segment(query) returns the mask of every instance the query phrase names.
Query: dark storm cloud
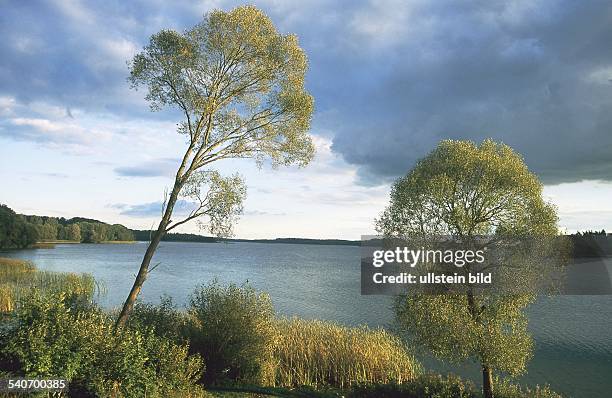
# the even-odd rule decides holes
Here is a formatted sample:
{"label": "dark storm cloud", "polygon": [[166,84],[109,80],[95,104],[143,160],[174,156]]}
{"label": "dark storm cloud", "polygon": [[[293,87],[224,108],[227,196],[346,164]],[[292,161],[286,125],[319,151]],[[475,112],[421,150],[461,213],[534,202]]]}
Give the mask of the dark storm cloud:
{"label": "dark storm cloud", "polygon": [[69,116],[74,108],[115,113],[143,114],[149,110],[142,99],[143,93],[132,93],[126,80],[128,73],[127,63],[136,51],[144,45],[151,33],[162,28],[181,28],[197,21],[200,15],[191,13],[191,6],[187,7],[188,2],[177,2],[171,6],[144,1],[120,2],[49,1],[4,2],[0,16],[0,34],[4,38],[0,43],[0,95],[8,95],[25,104],[35,101],[44,101],[65,107]]}
{"label": "dark storm cloud", "polygon": [[[311,63],[306,82],[317,103],[313,132],[333,136],[333,150],[358,168],[362,183],[376,184],[404,174],[442,138],[480,140],[489,137],[507,143],[523,154],[528,165],[548,183],[595,179],[612,180],[612,5],[603,1],[445,1],[397,1],[377,2],[327,1],[291,2],[266,1],[254,3],[269,14],[281,31],[297,33]],[[64,109],[111,112],[129,117],[177,119],[166,113],[150,115],[140,92],[128,90],[126,61],[147,42],[149,36],[162,28],[186,29],[198,22],[211,5],[207,3],[146,1],[70,2],[6,2],[0,15],[0,33],[5,39],[0,42],[0,96],[14,97],[18,102],[45,101]],[[119,175],[154,175],[150,168],[124,167],[115,169]],[[214,4],[227,10],[239,4],[235,0]]]}
{"label": "dark storm cloud", "polygon": [[374,183],[403,174],[443,138],[479,140],[489,137],[507,143],[521,153],[530,167],[547,183],[569,182],[585,179],[612,180],[612,9],[606,2],[539,3],[535,6],[490,2],[478,4],[449,2],[446,7],[428,5],[410,10],[414,26],[384,54],[388,69],[384,75],[376,77],[378,86],[364,92],[356,91],[354,96],[342,106],[340,114],[344,116],[333,146],[349,162],[359,166],[363,182]]}

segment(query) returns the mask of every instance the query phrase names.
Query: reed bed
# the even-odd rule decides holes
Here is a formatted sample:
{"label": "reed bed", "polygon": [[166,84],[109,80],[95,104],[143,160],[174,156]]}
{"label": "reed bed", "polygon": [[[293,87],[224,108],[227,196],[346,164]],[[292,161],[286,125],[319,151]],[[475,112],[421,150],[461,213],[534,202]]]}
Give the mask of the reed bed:
{"label": "reed bed", "polygon": [[16,305],[21,299],[29,294],[34,288],[44,292],[54,293],[62,291],[68,292],[79,295],[91,296],[97,291],[103,290],[103,287],[97,284],[92,276],[88,274],[65,273],[44,271],[37,270],[31,262],[17,259],[4,258],[0,258],[0,312],[9,312],[14,310]]}
{"label": "reed bed", "polygon": [[382,329],[372,329],[365,327],[349,328],[329,322],[294,318],[278,322],[278,340],[275,345],[276,375],[276,385],[286,387],[306,386],[317,387],[329,386],[343,388],[362,383],[400,383],[411,380],[420,372],[420,366],[413,356],[409,354],[401,340]]}

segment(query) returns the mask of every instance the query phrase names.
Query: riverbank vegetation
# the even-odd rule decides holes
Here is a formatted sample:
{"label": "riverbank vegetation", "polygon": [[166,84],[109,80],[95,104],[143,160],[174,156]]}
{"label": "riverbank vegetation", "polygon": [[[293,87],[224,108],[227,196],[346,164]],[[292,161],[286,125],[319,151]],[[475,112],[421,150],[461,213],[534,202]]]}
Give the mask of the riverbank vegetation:
{"label": "riverbank vegetation", "polygon": [[[1,259],[0,264],[0,286],[11,291],[18,287],[19,295],[9,295],[11,304],[3,306],[0,333],[0,375],[70,379],[70,397],[143,397],[181,397],[244,397],[248,396],[323,397],[481,397],[472,384],[453,376],[432,375],[425,372],[400,338],[383,329],[347,327],[324,321],[280,318],[275,314],[269,296],[248,286],[223,285],[216,282],[196,288],[186,309],[178,309],[167,296],[157,305],[138,302],[127,324],[118,330],[113,326],[117,311],[104,311],[94,303],[95,283],[90,276],[37,271],[33,264],[21,260]],[[546,389],[528,390],[502,382],[496,396],[512,398],[536,397],[545,398],[560,397]]]}
{"label": "riverbank vegetation", "polygon": [[19,301],[26,298],[34,290],[50,294],[62,292],[67,292],[71,294],[86,295],[93,295],[94,292],[101,289],[95,282],[93,277],[87,274],[63,273],[44,271],[37,270],[31,262],[16,259],[4,258],[0,258],[0,313],[6,313],[14,310]]}

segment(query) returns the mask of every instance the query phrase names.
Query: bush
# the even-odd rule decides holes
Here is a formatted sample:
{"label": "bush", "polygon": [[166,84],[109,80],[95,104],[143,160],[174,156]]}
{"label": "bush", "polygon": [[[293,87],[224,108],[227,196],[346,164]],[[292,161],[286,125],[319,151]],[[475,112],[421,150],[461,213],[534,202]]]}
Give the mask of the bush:
{"label": "bush", "polygon": [[3,330],[2,341],[3,362],[18,364],[19,373],[28,377],[50,377],[71,380],[70,389],[78,392],[80,396],[143,397],[167,396],[182,391],[185,396],[198,391],[194,383],[200,376],[203,365],[200,356],[187,356],[187,346],[177,345],[165,339],[155,336],[150,329],[140,330],[125,328],[115,333],[112,320],[93,304],[85,305],[80,301],[73,301],[64,293],[43,296],[35,292],[22,302],[13,316],[11,329]]}
{"label": "bush", "polygon": [[345,388],[357,383],[374,383],[403,382],[414,378],[419,369],[418,363],[406,350],[402,342],[396,337],[382,329],[371,330],[366,327],[350,328],[328,322],[291,319],[278,322],[279,338],[274,354],[277,363],[276,378],[276,385],[289,387],[305,385],[314,387],[327,386]]}
{"label": "bush", "polygon": [[465,384],[459,377],[451,375],[444,377],[440,375],[430,374],[424,374],[417,377],[413,380],[402,384],[367,384],[355,386],[349,394],[349,398],[446,398],[475,398],[480,396],[473,384],[469,383]]}
{"label": "bush", "polygon": [[132,328],[141,330],[149,328],[158,336],[169,339],[177,343],[186,343],[186,338],[185,331],[187,326],[188,318],[185,313],[178,310],[173,302],[171,297],[167,296],[162,296],[160,304],[156,305],[148,303],[137,302],[128,320],[128,325]]}
{"label": "bush", "polygon": [[[478,398],[482,396],[481,392],[470,382],[464,382],[458,377],[453,375],[443,376],[435,374],[423,374],[408,382],[401,384],[364,384],[355,386],[348,395],[349,398],[461,398]],[[548,387],[531,389],[512,384],[505,380],[496,380],[494,387],[495,398],[562,398],[562,396],[552,391]]]}
{"label": "bush", "polygon": [[223,287],[216,282],[197,288],[191,298],[188,312],[191,319],[187,332],[191,349],[203,356],[207,365],[205,383],[218,383],[228,380],[251,384],[264,385],[272,385],[274,372],[272,360],[272,354],[275,337],[274,312],[270,298],[267,294],[256,292],[250,285],[237,286],[233,284]]}
{"label": "bush", "polygon": [[501,398],[562,398],[561,395],[553,391],[547,386],[541,387],[537,386],[533,389],[515,384],[513,384],[506,380],[496,380],[494,387],[495,396]]}

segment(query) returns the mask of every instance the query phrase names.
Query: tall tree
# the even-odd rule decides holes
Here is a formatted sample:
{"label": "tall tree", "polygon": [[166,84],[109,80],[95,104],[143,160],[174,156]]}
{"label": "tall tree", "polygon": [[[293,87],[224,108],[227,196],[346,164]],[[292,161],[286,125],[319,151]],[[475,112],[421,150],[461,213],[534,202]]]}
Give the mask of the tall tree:
{"label": "tall tree", "polygon": [[0,249],[24,248],[34,243],[38,240],[38,230],[34,225],[26,221],[25,217],[16,213],[6,205],[0,204]]}
{"label": "tall tree", "polygon": [[[386,237],[408,239],[422,237],[434,239],[443,236],[465,245],[480,244],[483,248],[488,244],[500,246],[506,241],[511,248],[505,256],[491,256],[501,271],[497,273],[508,286],[520,286],[521,291],[495,292],[482,291],[469,284],[463,289],[444,294],[409,293],[398,297],[395,306],[397,320],[417,342],[423,344],[439,357],[452,360],[474,359],[481,365],[483,378],[483,393],[486,398],[493,398],[493,370],[519,375],[523,372],[531,355],[533,343],[527,329],[527,320],[523,309],[533,301],[541,286],[544,265],[562,266],[564,252],[554,250],[561,240],[558,235],[556,210],[542,199],[542,187],[536,176],[530,172],[520,156],[507,146],[488,140],[479,145],[466,141],[447,140],[442,142],[404,177],[399,179],[392,188],[390,204],[377,222],[377,230]],[[518,255],[517,242],[531,241],[552,243],[538,246],[536,258],[529,257],[533,252]],[[466,274],[471,269],[467,263],[462,269]]]}
{"label": "tall tree", "polygon": [[[314,147],[308,133],[314,101],[304,88],[307,59],[295,35],[280,35],[267,15],[252,6],[241,6],[229,12],[214,11],[206,15],[202,22],[184,33],[164,29],[151,37],[150,42],[132,61],[130,79],[134,87],[143,86],[148,88],[147,98],[153,111],[168,106],[176,108],[184,115],[177,131],[186,137],[186,148],[176,174],[174,183],[165,200],[160,223],[153,233],[134,283],[117,321],[118,326],[125,324],[149,271],[150,262],[162,236],[176,227],[199,217],[206,217],[205,225],[213,234],[229,235],[236,218],[241,212],[245,189],[240,176],[223,177],[216,171],[208,169],[210,163],[229,158],[254,158],[259,166],[268,158],[274,166],[294,164],[305,166],[314,155]],[[181,196],[196,204],[186,219],[172,220],[173,208]]]}
{"label": "tall tree", "polygon": [[65,239],[80,242],[81,240],[81,230],[79,225],[75,223],[76,224],[72,224],[66,225],[65,229],[65,233],[66,235]]}

